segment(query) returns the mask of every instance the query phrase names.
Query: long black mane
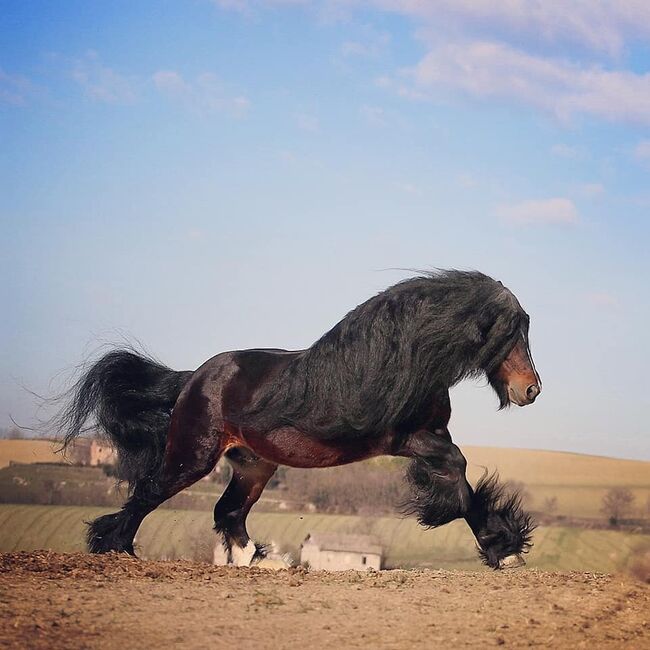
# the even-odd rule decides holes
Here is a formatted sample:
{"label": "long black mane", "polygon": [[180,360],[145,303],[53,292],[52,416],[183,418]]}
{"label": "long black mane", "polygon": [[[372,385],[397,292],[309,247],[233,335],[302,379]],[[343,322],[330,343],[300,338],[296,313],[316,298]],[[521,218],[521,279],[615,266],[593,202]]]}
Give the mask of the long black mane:
{"label": "long black mane", "polygon": [[240,417],[239,424],[263,432],[289,424],[309,434],[325,439],[346,435],[370,435],[416,427],[435,396],[467,377],[485,374],[500,398],[501,408],[509,404],[507,393],[493,374],[513,347],[518,336],[527,336],[528,317],[513,294],[500,283],[481,273],[451,270],[434,272],[402,281],[359,305],[309,348],[289,363],[278,378],[258,390],[251,405]]}

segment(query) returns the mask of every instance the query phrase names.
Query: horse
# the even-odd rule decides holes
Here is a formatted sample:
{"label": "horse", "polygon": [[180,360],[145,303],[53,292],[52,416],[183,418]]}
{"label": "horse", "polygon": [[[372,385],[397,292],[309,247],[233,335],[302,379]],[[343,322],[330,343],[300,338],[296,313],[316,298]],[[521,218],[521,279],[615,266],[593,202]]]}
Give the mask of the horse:
{"label": "horse", "polygon": [[265,545],[251,541],[246,526],[246,517],[279,465],[301,468],[332,467],[384,455],[411,459],[406,475],[412,494],[404,508],[426,528],[438,527],[458,518],[465,519],[476,538],[478,554],[487,566],[496,569],[524,564],[522,556],[530,547],[534,525],[518,494],[506,491],[496,475],[485,474],[473,488],[466,479],[466,459],[453,441],[448,427],[451,414],[449,389],[465,378],[484,376],[497,395],[500,408],[532,404],[541,392],[541,381],[532,360],[528,336],[530,319],[513,293],[500,282],[477,271],[437,270],[399,282],[357,306],[309,348],[301,350],[251,349],[218,353],[194,371],[175,371],[130,347],[115,348],[90,365],[67,394],[68,402],[57,418],[66,448],[92,423],[118,452],[117,476],[129,483],[129,497],[119,511],[91,521],[86,540],[92,553],[115,551],[134,554],[133,540],[143,519],[163,502],[208,474],[223,455],[232,467],[232,478],[214,508],[214,528],[221,536],[229,563],[245,567],[265,556]]}

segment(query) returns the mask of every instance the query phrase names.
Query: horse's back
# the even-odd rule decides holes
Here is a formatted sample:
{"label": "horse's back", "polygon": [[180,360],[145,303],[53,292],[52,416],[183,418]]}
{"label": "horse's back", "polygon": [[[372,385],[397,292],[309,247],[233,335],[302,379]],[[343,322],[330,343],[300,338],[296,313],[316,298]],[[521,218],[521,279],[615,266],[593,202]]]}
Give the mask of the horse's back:
{"label": "horse's back", "polygon": [[[218,419],[241,412],[250,402],[256,389],[262,384],[272,380],[289,363],[300,355],[302,351],[293,351],[275,348],[261,348],[231,351],[220,353],[204,362],[193,374],[180,396],[177,405],[190,401],[208,404],[211,411]],[[192,395],[200,399],[192,399]]]}

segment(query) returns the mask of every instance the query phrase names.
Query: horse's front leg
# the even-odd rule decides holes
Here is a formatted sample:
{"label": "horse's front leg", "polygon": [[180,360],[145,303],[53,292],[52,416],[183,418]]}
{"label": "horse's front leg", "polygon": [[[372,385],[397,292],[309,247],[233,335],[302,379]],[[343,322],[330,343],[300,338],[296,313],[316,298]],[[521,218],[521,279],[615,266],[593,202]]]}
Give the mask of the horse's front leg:
{"label": "horse's front leg", "polygon": [[473,492],[465,477],[466,461],[458,447],[452,443],[448,435],[421,430],[411,434],[405,439],[397,455],[413,458],[407,473],[407,478],[412,488],[412,495],[405,508],[408,513],[416,515],[420,524],[426,527],[437,527],[459,518],[464,518],[470,511]]}
{"label": "horse's front leg", "polygon": [[465,518],[476,538],[481,558],[486,565],[495,569],[517,568],[525,564],[522,554],[526,553],[532,545],[531,538],[535,525],[530,515],[523,509],[520,496],[517,492],[507,491],[500,485],[496,474],[488,475],[487,471],[477,484],[472,497],[471,506]]}
{"label": "horse's front leg", "polygon": [[523,509],[518,495],[505,492],[495,476],[484,476],[473,491],[465,476],[466,461],[459,448],[452,443],[450,434],[446,428],[435,432],[419,431],[407,437],[398,455],[414,458],[407,475],[413,489],[413,496],[407,504],[407,511],[417,515],[419,523],[428,527],[439,526],[458,518],[465,518],[476,538],[480,556],[485,564],[495,569],[516,567],[525,564],[521,555],[528,550],[534,525],[530,517]]}

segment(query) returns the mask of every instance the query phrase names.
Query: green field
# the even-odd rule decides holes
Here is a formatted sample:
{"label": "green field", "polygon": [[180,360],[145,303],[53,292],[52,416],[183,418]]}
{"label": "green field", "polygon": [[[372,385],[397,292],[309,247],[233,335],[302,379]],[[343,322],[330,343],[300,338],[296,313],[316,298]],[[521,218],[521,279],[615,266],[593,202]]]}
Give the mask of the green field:
{"label": "green field", "polygon": [[[296,556],[301,542],[310,531],[327,531],[366,533],[378,536],[385,550],[385,565],[389,567],[426,567],[446,569],[452,568],[474,570],[481,568],[474,549],[474,539],[464,522],[458,521],[433,531],[425,531],[412,520],[389,517],[380,518],[290,513],[253,513],[250,518],[250,533],[259,541],[272,542]],[[637,550],[650,547],[650,536],[612,531],[557,527],[542,527],[535,532],[535,545],[528,557],[528,566],[548,570],[569,570],[610,572],[624,569]],[[48,549],[65,552],[84,551],[85,521],[111,511],[105,508],[57,506],[0,505],[0,551]],[[190,511],[158,510],[146,519],[136,540],[142,557],[172,559],[210,559],[215,537],[211,532],[211,514]]]}

